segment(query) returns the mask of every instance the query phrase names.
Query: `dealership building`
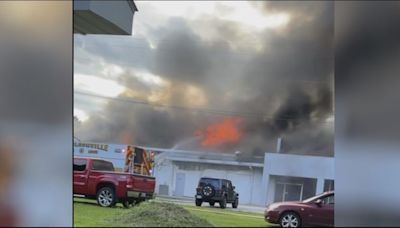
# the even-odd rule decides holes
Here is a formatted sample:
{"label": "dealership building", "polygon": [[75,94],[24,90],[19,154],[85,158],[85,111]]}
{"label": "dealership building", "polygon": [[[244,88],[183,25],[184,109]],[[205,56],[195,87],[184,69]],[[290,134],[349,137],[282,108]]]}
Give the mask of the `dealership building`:
{"label": "dealership building", "polygon": [[[156,178],[156,194],[175,197],[194,197],[198,182],[201,177],[209,177],[229,179],[236,188],[235,190],[239,193],[240,204],[257,205],[262,206],[274,202],[298,200],[302,200],[323,192],[334,189],[334,157],[327,157],[287,154],[276,152],[267,152],[264,157],[259,157],[249,162],[239,158],[237,154],[216,153],[154,148],[145,148],[156,152],[155,163],[152,173]],[[112,161],[117,170],[122,170],[124,158],[124,151],[127,145],[121,144],[104,144],[86,143],[75,143],[74,150],[75,156],[92,157],[97,157]]]}

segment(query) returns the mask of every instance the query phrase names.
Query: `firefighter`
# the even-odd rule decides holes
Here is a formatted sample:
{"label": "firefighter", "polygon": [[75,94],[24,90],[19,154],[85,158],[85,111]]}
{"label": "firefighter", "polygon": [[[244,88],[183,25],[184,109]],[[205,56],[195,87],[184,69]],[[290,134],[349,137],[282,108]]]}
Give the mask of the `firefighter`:
{"label": "firefighter", "polygon": [[134,152],[131,147],[132,146],[128,145],[127,148],[125,159],[125,165],[124,172],[131,173],[133,173],[133,168],[134,156]]}

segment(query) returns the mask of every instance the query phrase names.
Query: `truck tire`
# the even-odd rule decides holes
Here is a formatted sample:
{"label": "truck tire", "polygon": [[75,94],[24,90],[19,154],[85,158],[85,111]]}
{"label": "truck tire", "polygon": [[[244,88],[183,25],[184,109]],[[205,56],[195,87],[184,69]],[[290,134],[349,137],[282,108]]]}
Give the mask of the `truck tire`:
{"label": "truck tire", "polygon": [[202,203],[202,200],[196,199],[195,201],[195,205],[199,207],[201,207]]}
{"label": "truck tire", "polygon": [[227,200],[225,196],[223,197],[222,198],[220,202],[219,201],[220,207],[220,208],[225,209],[226,208]]}
{"label": "truck tire", "polygon": [[213,207],[215,204],[215,202],[213,201],[208,203],[210,204],[209,205]]}
{"label": "truck tire", "polygon": [[116,202],[116,198],[115,193],[113,188],[109,187],[101,187],[97,192],[97,201],[100,206],[105,207],[111,207],[115,206]]}
{"label": "truck tire", "polygon": [[239,203],[239,199],[237,197],[232,204],[232,208],[237,208]]}

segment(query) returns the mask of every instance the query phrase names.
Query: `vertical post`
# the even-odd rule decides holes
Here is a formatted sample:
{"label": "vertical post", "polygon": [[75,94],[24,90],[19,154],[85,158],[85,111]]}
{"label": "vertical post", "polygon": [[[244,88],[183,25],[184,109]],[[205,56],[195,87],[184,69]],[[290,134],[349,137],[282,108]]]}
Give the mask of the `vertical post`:
{"label": "vertical post", "polygon": [[275,190],[276,182],[274,177],[270,176],[268,179],[267,192],[267,200],[266,204],[270,204],[274,202],[275,196]]}
{"label": "vertical post", "polygon": [[278,153],[282,152],[281,151],[282,138],[280,136],[277,141],[277,147],[276,152]]}
{"label": "vertical post", "polygon": [[318,194],[323,193],[324,189],[324,178],[319,178],[317,179],[316,194]]}
{"label": "vertical post", "polygon": [[263,172],[262,179],[262,199],[261,199],[264,205],[268,203],[269,187],[269,175],[267,163],[267,153],[265,153],[264,158]]}

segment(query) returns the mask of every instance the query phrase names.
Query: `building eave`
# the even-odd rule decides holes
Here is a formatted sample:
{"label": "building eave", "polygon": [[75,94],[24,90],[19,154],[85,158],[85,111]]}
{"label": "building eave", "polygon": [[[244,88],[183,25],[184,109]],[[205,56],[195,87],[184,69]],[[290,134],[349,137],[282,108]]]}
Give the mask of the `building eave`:
{"label": "building eave", "polygon": [[177,161],[187,162],[200,163],[205,163],[223,165],[244,166],[249,167],[256,167],[263,168],[264,166],[263,164],[259,163],[240,162],[231,161],[213,160],[205,159],[187,158],[171,157],[167,157],[166,160]]}
{"label": "building eave", "polygon": [[129,5],[133,12],[137,12],[138,10],[138,9],[134,1],[132,0],[127,0]]}

